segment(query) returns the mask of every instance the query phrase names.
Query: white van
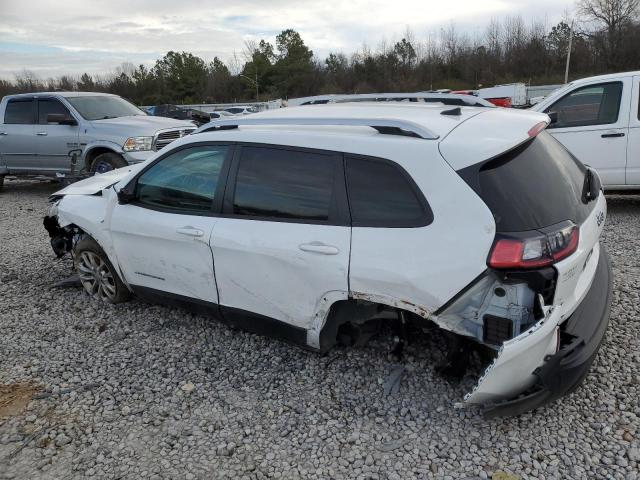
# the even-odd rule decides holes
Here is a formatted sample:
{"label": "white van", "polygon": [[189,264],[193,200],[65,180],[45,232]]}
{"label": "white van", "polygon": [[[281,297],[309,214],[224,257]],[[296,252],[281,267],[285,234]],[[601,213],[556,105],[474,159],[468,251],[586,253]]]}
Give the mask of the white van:
{"label": "white van", "polygon": [[640,188],[640,71],[636,71],[585,78],[572,82],[559,89],[531,109],[550,114],[552,121],[547,130],[583,163],[597,170],[606,190],[634,190]]}

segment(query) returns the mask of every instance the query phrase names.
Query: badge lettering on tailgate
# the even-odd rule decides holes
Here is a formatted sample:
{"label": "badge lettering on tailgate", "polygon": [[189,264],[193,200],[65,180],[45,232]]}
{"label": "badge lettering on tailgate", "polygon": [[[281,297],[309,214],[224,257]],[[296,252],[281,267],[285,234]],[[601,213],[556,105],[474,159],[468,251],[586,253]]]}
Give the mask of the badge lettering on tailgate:
{"label": "badge lettering on tailgate", "polygon": [[603,211],[599,211],[596,217],[597,226],[600,227],[604,221],[605,219],[605,215]]}

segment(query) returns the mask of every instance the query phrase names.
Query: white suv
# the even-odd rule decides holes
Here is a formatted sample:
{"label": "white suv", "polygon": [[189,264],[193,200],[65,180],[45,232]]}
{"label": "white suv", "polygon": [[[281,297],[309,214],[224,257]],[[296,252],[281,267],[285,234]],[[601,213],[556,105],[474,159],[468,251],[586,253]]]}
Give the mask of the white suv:
{"label": "white suv", "polygon": [[340,104],[280,110],[213,122],[171,145],[144,164],[122,168],[72,185],[52,195],[53,209],[44,221],[57,255],[72,251],[84,288],[95,297],[115,303],[134,295],[211,314],[234,326],[282,338],[314,350],[326,352],[344,332],[355,332],[369,321],[391,313],[422,326],[435,324],[458,340],[448,360],[457,371],[477,348],[489,354],[485,373],[466,401],[485,405],[488,415],[519,413],[565,394],[581,382],[594,359],[608,322],[611,287],[608,256],[599,241],[607,209],[597,175],[577,161],[545,131],[547,115],[516,110],[390,103],[386,104]]}

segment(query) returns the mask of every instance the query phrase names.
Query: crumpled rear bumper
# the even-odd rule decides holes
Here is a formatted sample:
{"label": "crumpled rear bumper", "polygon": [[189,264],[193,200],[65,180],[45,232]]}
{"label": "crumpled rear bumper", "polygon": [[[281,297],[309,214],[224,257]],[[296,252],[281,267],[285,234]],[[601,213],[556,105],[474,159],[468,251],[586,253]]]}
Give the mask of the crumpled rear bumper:
{"label": "crumpled rear bumper", "polygon": [[484,418],[517,415],[536,408],[569,393],[579,386],[587,374],[602,342],[608,324],[612,294],[612,276],[610,260],[605,248],[601,246],[597,269],[591,286],[584,299],[574,312],[560,327],[560,348],[558,352],[545,358],[545,363],[534,371],[536,382],[525,395],[484,406]]}

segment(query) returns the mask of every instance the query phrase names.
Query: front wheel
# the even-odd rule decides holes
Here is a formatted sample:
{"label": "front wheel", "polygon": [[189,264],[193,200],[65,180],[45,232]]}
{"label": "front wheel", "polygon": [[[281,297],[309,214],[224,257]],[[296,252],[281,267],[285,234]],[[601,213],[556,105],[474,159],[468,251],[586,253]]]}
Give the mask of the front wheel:
{"label": "front wheel", "polygon": [[95,298],[108,303],[120,303],[130,299],[130,292],[118,276],[117,272],[100,246],[90,236],[86,236],[79,240],[74,249],[74,261],[82,286],[89,295]]}
{"label": "front wheel", "polygon": [[107,152],[99,155],[95,158],[91,165],[90,169],[92,174],[101,174],[119,168],[126,166],[127,164],[123,157],[115,153],[111,152]]}

